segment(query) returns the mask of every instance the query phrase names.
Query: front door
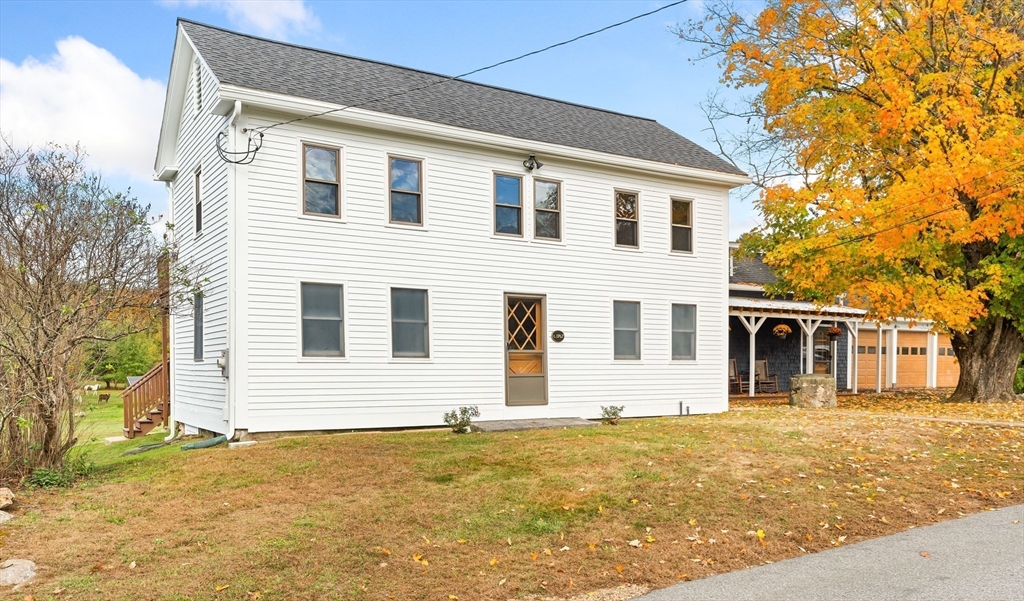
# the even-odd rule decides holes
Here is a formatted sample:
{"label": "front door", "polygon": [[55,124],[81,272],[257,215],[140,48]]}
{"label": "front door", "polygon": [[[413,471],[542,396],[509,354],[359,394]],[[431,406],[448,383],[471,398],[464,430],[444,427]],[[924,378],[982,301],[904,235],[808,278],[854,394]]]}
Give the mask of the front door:
{"label": "front door", "polygon": [[506,295],[506,400],[508,406],[542,405],[547,404],[546,359],[543,330],[543,320],[544,316],[543,297]]}

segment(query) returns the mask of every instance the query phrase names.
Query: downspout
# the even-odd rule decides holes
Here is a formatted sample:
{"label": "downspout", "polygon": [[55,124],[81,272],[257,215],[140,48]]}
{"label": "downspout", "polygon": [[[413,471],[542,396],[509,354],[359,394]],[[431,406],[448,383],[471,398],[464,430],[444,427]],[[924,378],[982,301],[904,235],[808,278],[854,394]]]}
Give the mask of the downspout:
{"label": "downspout", "polygon": [[[168,435],[163,439],[166,443],[176,438],[177,434],[177,425],[174,419],[173,403],[174,399],[173,365],[173,332],[169,331],[167,334],[168,346],[167,352],[168,356],[167,366],[168,372],[167,377],[169,392],[169,397],[167,406],[170,413],[166,422],[168,429]],[[173,183],[168,181],[165,185],[168,201],[168,218],[167,222],[173,223],[173,206],[174,202],[173,193]],[[167,320],[168,328],[173,330],[173,319],[168,315]],[[170,298],[168,298],[166,311],[170,311]]]}
{"label": "downspout", "polygon": [[[229,357],[225,372],[228,379],[226,390],[227,426],[225,435],[228,442],[236,439],[237,434],[234,428],[235,418],[232,389],[234,380],[231,376],[236,362],[230,359],[230,349],[238,327],[233,323],[234,315],[234,295],[238,292],[233,285],[234,249],[237,242],[230,234],[234,225],[232,218],[234,214],[232,208],[235,203],[237,165],[229,164],[228,169],[229,184],[228,188],[230,192],[227,199],[228,205],[228,251],[229,255],[228,278],[228,320],[229,334],[228,339]],[[235,100],[233,110],[228,121],[229,144],[232,151],[236,149],[237,136],[235,126],[242,109],[242,104],[241,100]]]}

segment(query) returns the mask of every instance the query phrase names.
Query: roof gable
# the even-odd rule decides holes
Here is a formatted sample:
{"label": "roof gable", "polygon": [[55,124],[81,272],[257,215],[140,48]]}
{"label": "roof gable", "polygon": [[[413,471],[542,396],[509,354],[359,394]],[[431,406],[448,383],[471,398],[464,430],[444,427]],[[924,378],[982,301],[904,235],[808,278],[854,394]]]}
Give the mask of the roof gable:
{"label": "roof gable", "polygon": [[[358,105],[369,110],[484,132],[729,174],[746,175],[714,154],[652,120],[569,103],[462,80],[449,80],[446,76],[250,36],[182,19],[178,22],[219,83],[349,106]],[[412,93],[400,93],[439,82],[443,82]]]}

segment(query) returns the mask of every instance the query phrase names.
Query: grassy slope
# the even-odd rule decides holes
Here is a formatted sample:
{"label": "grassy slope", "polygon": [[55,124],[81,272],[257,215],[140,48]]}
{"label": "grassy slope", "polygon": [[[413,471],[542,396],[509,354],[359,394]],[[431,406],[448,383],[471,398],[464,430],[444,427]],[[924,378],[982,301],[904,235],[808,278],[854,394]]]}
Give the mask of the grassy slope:
{"label": "grassy slope", "polygon": [[[160,440],[161,434],[110,446],[90,445],[90,457],[102,467],[99,475],[69,491],[26,493],[19,520],[0,536],[3,557],[27,557],[44,567],[28,591],[41,601],[59,586],[76,599],[244,599],[259,590],[263,599],[503,599],[534,593],[568,595],[627,582],[658,586],[828,548],[992,507],[1018,503],[1024,498],[1024,432],[1020,429],[906,421],[759,406],[715,416],[630,420],[617,427],[455,436],[444,432],[372,433],[286,439],[237,450],[218,448],[188,452],[169,447],[130,457],[119,456],[127,448]],[[1024,422],[1024,403],[1004,404],[1000,414]]]}

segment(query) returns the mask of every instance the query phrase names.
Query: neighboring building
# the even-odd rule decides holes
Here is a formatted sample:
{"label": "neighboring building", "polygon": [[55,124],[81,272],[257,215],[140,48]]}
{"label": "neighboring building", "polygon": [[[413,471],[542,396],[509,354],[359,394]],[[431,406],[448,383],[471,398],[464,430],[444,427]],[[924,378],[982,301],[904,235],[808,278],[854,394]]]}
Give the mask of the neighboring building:
{"label": "neighboring building", "polygon": [[[903,387],[955,387],[959,374],[959,369],[947,335],[931,332],[931,323],[921,322],[911,325],[906,319],[882,325],[864,322],[865,311],[839,304],[820,307],[808,302],[766,298],[763,286],[777,281],[769,267],[759,259],[734,260],[731,254],[738,245],[731,242],[729,268],[729,359],[734,361],[742,379],[749,383],[751,347],[756,361],[767,359],[769,372],[778,375],[779,390],[788,391],[791,376],[803,373],[825,373],[835,375],[838,389],[854,391]],[[779,337],[772,332],[781,323],[793,330],[789,336]],[[830,338],[827,330],[836,326],[842,334]],[[740,393],[739,387],[733,386],[732,393]],[[807,348],[814,349],[809,359]]]}
{"label": "neighboring building", "polygon": [[[156,164],[157,178],[166,182],[181,260],[205,266],[208,281],[192,315],[172,318],[171,417],[189,427],[224,433],[422,426],[440,424],[443,412],[462,405],[478,405],[484,419],[599,416],[601,405],[625,405],[625,416],[718,412],[727,410],[728,190],[749,180],[732,166],[654,121],[351,57],[266,40],[179,20]],[[252,130],[272,126],[250,164],[231,164],[218,158],[217,140],[230,152],[245,152]],[[352,105],[357,107],[295,122],[287,120]]]}

